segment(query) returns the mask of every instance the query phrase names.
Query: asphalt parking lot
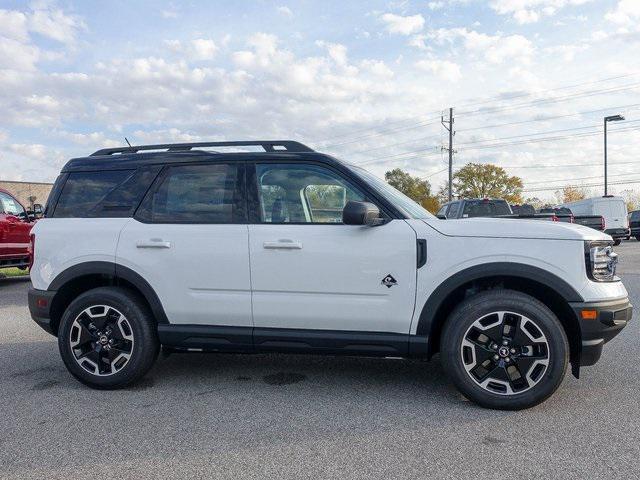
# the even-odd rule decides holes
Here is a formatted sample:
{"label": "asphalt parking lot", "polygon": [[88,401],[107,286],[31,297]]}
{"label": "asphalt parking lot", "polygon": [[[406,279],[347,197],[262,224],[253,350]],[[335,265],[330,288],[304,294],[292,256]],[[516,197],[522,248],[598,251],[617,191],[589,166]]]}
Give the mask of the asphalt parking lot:
{"label": "asphalt parking lot", "polygon": [[[0,281],[0,478],[296,478],[576,478],[636,478],[640,476],[640,338],[637,315],[623,333],[608,344],[598,365],[583,369],[580,381],[569,375],[554,396],[544,404],[525,412],[485,411],[464,400],[446,380],[439,362],[271,355],[246,356],[189,354],[161,358],[143,382],[127,390],[102,392],[83,387],[67,373],[59,357],[56,341],[31,322],[26,305],[27,279],[5,279]],[[635,305],[640,305],[640,242],[630,241],[616,248],[621,258],[620,273]]]}

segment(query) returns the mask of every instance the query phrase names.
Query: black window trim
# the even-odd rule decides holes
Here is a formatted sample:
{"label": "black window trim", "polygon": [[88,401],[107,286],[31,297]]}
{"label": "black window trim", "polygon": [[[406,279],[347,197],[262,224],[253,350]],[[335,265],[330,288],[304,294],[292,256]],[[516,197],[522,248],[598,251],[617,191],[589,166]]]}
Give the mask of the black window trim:
{"label": "black window trim", "polygon": [[368,185],[346,169],[344,170],[336,168],[332,165],[316,160],[308,160],[267,159],[263,160],[248,161],[246,167],[247,168],[246,183],[248,210],[249,224],[270,225],[313,225],[336,226],[346,226],[342,223],[326,222],[264,222],[261,217],[261,211],[259,189],[256,166],[266,164],[279,165],[283,164],[304,165],[311,165],[323,167],[327,169],[348,183],[353,185],[361,191],[374,204],[378,207],[383,217],[390,219],[403,218],[398,215],[391,212],[390,210],[381,199]]}
{"label": "black window trim", "polygon": [[[136,208],[132,216],[135,220],[141,223],[148,224],[183,225],[230,225],[247,224],[248,213],[247,194],[247,169],[246,162],[242,161],[200,161],[190,162],[180,162],[165,164],[152,183]],[[213,165],[225,165],[236,166],[238,171],[238,178],[240,190],[239,193],[244,208],[238,221],[228,222],[196,221],[181,220],[168,222],[164,221],[152,221],[142,217],[141,210],[148,196],[154,195],[161,186],[172,168],[176,168],[192,166],[211,166]]]}

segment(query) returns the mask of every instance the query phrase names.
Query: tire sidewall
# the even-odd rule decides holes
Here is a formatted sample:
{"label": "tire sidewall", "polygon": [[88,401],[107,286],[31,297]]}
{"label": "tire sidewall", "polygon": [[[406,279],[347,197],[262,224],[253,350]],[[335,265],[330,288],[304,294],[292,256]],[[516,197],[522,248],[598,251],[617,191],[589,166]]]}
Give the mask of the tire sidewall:
{"label": "tire sidewall", "polygon": [[[134,295],[123,289],[102,287],[87,292],[81,295],[72,302],[63,314],[58,335],[58,344],[61,356],[67,368],[73,376],[83,383],[92,387],[105,389],[118,388],[125,386],[141,377],[149,369],[158,353],[157,333],[150,326],[150,319],[149,314]],[[108,376],[100,376],[94,375],[87,371],[78,364],[72,351],[70,343],[70,332],[74,321],[79,314],[87,308],[96,305],[106,305],[114,308],[127,318],[134,337],[134,344],[130,359],[120,371]]]}
{"label": "tire sidewall", "polygon": [[[545,400],[557,389],[565,375],[568,363],[569,350],[565,332],[557,318],[545,305],[533,298],[519,292],[504,290],[500,292],[489,292],[478,295],[464,302],[452,313],[443,332],[442,344],[443,358],[452,381],[467,398],[485,407],[500,409],[519,409],[531,407]],[[462,341],[468,329],[476,320],[496,311],[508,311],[525,316],[534,322],[543,331],[549,346],[549,363],[543,377],[536,385],[524,392],[512,395],[502,395],[488,391],[478,385],[470,376],[464,367],[461,352]]]}

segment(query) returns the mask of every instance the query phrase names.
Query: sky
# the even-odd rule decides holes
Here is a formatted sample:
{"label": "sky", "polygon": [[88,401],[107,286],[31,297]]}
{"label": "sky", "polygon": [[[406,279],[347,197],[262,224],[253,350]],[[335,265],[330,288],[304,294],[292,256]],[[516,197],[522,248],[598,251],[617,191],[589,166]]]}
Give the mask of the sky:
{"label": "sky", "polygon": [[469,162],[494,163],[523,178],[526,197],[552,198],[561,185],[582,185],[597,195],[602,190],[603,116],[622,113],[627,120],[609,125],[609,171],[611,192],[640,191],[640,54],[640,0],[244,1],[24,1],[0,0],[0,180],[53,181],[66,161],[104,147],[124,145],[126,136],[132,144],[251,139],[293,139],[379,174],[397,166],[428,180],[436,190],[446,179],[448,133],[441,124],[441,115],[454,108],[454,169]]}

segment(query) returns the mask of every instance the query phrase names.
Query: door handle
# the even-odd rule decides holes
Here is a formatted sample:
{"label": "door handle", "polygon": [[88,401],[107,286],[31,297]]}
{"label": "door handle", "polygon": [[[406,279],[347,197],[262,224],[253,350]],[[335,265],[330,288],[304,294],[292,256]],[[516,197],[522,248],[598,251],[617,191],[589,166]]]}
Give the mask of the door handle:
{"label": "door handle", "polygon": [[136,248],[170,248],[172,243],[168,241],[164,241],[160,239],[152,239],[148,241],[140,241],[136,243]]}
{"label": "door handle", "polygon": [[277,241],[267,241],[262,244],[265,249],[277,249],[292,250],[303,249],[302,244],[303,243],[287,239],[281,239]]}

